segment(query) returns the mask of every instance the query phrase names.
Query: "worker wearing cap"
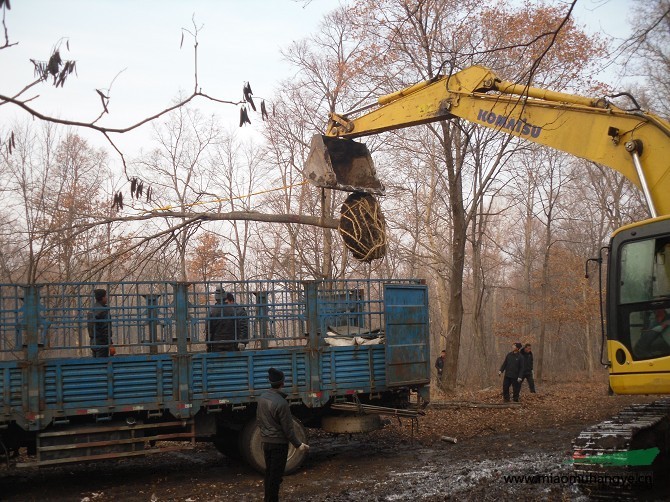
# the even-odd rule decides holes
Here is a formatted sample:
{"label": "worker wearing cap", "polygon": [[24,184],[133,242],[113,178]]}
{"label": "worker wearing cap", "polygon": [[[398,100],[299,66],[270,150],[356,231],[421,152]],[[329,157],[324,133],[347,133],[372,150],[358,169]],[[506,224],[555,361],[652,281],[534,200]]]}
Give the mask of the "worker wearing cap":
{"label": "worker wearing cap", "polygon": [[91,348],[93,357],[108,357],[115,354],[115,350],[112,344],[112,338],[110,314],[110,309],[108,305],[107,291],[104,289],[95,289],[94,292],[95,303],[93,309],[88,313],[87,326],[88,332],[91,342]]}
{"label": "worker wearing cap", "polygon": [[271,388],[263,392],[259,398],[256,417],[261,436],[261,441],[263,448],[266,467],[264,480],[265,502],[274,502],[279,500],[279,490],[286,464],[289,448],[289,442],[302,451],[307,451],[310,446],[301,442],[296,435],[293,424],[293,419],[286,396],[281,390],[284,385],[284,372],[271,367],[268,372]]}
{"label": "worker wearing cap", "polygon": [[512,351],[508,353],[498,373],[500,376],[504,370],[505,374],[502,389],[504,401],[508,403],[510,399],[509,390],[512,385],[513,393],[513,400],[518,403],[520,390],[525,368],[524,357],[520,352],[522,345],[520,342],[512,343]]}
{"label": "worker wearing cap", "polygon": [[210,310],[209,315],[209,319],[206,326],[207,340],[207,352],[233,351],[243,349],[248,338],[248,316],[246,310],[235,303],[235,299],[232,293],[224,291],[223,288],[217,288],[215,292],[215,304]]}

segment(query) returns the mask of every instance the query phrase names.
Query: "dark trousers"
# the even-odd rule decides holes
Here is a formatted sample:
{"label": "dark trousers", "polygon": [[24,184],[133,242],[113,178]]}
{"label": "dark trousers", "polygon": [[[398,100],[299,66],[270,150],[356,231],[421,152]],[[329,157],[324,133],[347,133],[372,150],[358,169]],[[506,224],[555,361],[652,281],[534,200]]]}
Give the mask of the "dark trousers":
{"label": "dark trousers", "polygon": [[511,384],[513,393],[513,400],[517,403],[519,400],[519,396],[521,385],[517,378],[508,377],[504,377],[502,390],[503,392],[503,397],[506,402],[510,400],[509,390]]}
{"label": "dark trousers", "polygon": [[[531,393],[536,393],[534,381],[534,378],[531,372],[530,374],[528,374],[524,375],[523,379],[526,380],[528,381],[529,388]],[[522,384],[523,382],[523,380],[522,379]]]}
{"label": "dark trousers", "polygon": [[286,467],[289,445],[286,444],[262,443],[266,467],[264,479],[265,498],[264,499],[265,502],[278,502],[279,498],[279,490],[285,468]]}
{"label": "dark trousers", "polygon": [[231,351],[235,351],[239,350],[237,347],[238,344],[233,342],[223,342],[214,340],[207,345],[207,352],[218,352]]}
{"label": "dark trousers", "polygon": [[92,354],[94,358],[103,357],[109,357],[109,346],[105,346],[107,347],[100,347],[92,348]]}

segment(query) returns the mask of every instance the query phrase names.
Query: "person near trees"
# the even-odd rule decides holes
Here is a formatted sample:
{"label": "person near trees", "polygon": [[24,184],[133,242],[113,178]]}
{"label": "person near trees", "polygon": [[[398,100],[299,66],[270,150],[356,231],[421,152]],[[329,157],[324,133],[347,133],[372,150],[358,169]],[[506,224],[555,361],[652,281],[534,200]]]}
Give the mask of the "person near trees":
{"label": "person near trees", "polygon": [[293,419],[286,396],[282,391],[284,384],[284,372],[271,367],[268,371],[268,377],[271,388],[264,391],[260,396],[258,400],[256,419],[260,432],[266,467],[264,481],[265,502],[275,502],[279,500],[279,491],[287,461],[289,442],[302,451],[309,451],[309,446],[298,439],[293,426]]}
{"label": "person near trees", "polygon": [[218,288],[215,292],[215,305],[210,309],[209,318],[207,325],[208,352],[230,351],[241,350],[245,347],[245,343],[248,339],[248,316],[245,308],[235,303],[235,299],[233,293],[225,292],[222,288]]}
{"label": "person near trees", "polygon": [[526,343],[521,351],[521,353],[524,358],[524,369],[523,378],[521,384],[522,386],[523,380],[527,380],[529,388],[531,393],[536,393],[534,379],[534,372],[533,367],[534,363],[533,359],[532,346],[530,343]]}
{"label": "person near trees", "polygon": [[434,365],[437,371],[438,377],[439,378],[441,378],[443,373],[444,368],[446,359],[446,350],[442,350],[440,355],[436,360]]}
{"label": "person near trees", "polygon": [[91,344],[92,355],[96,358],[101,357],[108,357],[115,354],[115,350],[112,343],[112,336],[110,310],[108,304],[107,291],[104,289],[95,289],[94,292],[95,303],[93,309],[88,313],[87,320],[87,328]]}
{"label": "person near trees", "polygon": [[499,370],[499,376],[504,372],[503,386],[502,390],[504,402],[510,402],[509,388],[512,387],[513,393],[513,400],[518,403],[521,384],[524,373],[524,357],[520,351],[523,345],[519,342],[512,344],[512,351],[507,354]]}

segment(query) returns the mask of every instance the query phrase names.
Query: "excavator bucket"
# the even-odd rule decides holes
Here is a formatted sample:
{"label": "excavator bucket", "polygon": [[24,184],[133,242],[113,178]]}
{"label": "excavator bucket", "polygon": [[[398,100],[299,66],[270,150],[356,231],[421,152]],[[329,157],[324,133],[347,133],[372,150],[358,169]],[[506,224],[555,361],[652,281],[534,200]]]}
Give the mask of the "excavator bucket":
{"label": "excavator bucket", "polygon": [[384,187],[377,177],[369,150],[364,144],[347,139],[324,136],[316,134],[312,138],[311,145],[304,171],[306,179],[316,186],[354,192],[363,192],[384,195]]}

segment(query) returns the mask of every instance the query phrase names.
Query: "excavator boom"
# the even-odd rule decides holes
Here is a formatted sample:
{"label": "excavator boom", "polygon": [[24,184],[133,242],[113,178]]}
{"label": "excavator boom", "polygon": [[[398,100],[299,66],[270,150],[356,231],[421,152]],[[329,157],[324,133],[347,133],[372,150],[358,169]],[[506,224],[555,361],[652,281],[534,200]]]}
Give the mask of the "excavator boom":
{"label": "excavator boom", "polygon": [[[492,71],[480,66],[474,66],[452,75],[427,81],[379,98],[377,107],[355,118],[331,113],[325,136],[314,137],[306,171],[317,186],[379,193],[383,190],[383,184],[376,179],[367,190],[362,178],[373,181],[375,172],[369,153],[352,147],[357,153],[349,159],[341,154],[333,154],[329,138],[351,139],[415,125],[458,118],[559,150],[617,170],[643,190],[652,216],[670,214],[670,123],[648,112],[623,110],[602,99],[595,99],[531,87],[501,80]],[[327,159],[335,155],[338,162],[318,165],[314,159]],[[358,171],[365,174],[350,184],[352,174]],[[327,171],[332,164],[332,172]]]}

